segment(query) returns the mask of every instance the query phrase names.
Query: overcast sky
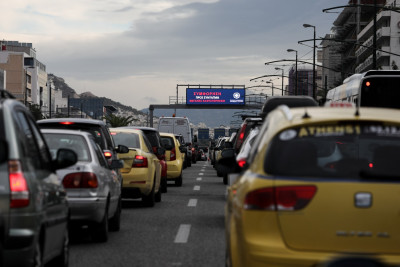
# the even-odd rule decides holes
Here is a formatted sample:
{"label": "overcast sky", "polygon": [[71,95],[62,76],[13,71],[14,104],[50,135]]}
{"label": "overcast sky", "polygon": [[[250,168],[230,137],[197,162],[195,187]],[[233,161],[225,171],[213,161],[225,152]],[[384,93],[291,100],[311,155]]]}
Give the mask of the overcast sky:
{"label": "overcast sky", "polygon": [[[146,108],[151,104],[168,104],[169,96],[176,96],[176,84],[233,84],[250,86],[261,85],[261,80],[250,83],[250,79],[268,74],[282,74],[272,66],[265,66],[265,62],[284,59],[295,59],[295,53],[287,53],[287,48],[298,50],[299,59],[312,61],[312,48],[305,45],[300,45],[297,41],[313,39],[313,28],[302,28],[304,23],[316,26],[317,38],[322,37],[329,33],[338,14],[321,12],[324,9],[347,4],[349,0],[146,0],[71,0],[65,1],[43,0],[15,0],[13,1],[0,1],[0,39],[32,43],[37,52],[37,59],[47,66],[47,71],[65,79],[66,83],[80,93],[90,91],[100,97],[106,97],[138,109]],[[184,89],[180,87],[179,96],[185,96]],[[278,79],[274,81],[278,87],[282,82]],[[289,66],[282,66],[287,71]]]}

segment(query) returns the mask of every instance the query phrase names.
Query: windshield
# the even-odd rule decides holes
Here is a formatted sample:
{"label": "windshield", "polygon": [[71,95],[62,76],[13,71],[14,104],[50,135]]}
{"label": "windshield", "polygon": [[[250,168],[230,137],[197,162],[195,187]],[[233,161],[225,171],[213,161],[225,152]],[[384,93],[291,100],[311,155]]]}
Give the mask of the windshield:
{"label": "windshield", "polygon": [[284,130],[274,137],[266,155],[264,166],[266,172],[275,175],[322,177],[361,178],[372,177],[378,178],[395,177],[400,181],[400,165],[397,161],[400,157],[400,125],[385,125],[374,123],[349,123],[330,125],[306,126]]}
{"label": "windshield", "polygon": [[56,159],[58,149],[65,148],[73,150],[77,155],[79,161],[90,161],[91,159],[89,148],[83,136],[66,134],[47,133],[43,133],[44,136],[47,143],[53,160]]}
{"label": "windshield", "polygon": [[141,148],[140,145],[139,135],[135,133],[130,133],[116,132],[112,132],[111,134],[114,140],[114,143],[124,145],[128,147],[129,148]]}

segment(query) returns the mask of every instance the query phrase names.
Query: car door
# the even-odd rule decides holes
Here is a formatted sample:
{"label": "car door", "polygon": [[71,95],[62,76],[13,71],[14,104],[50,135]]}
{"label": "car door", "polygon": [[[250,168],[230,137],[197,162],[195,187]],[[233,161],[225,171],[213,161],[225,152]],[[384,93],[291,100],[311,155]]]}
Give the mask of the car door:
{"label": "car door", "polygon": [[91,144],[93,147],[98,164],[99,162],[98,171],[102,174],[102,178],[105,182],[106,189],[110,194],[110,199],[109,214],[114,214],[117,207],[118,202],[121,192],[121,184],[116,171],[111,169],[110,169],[108,161],[105,158],[100,147],[91,139],[90,140]]}
{"label": "car door", "polygon": [[37,210],[43,209],[43,221],[41,221],[41,226],[44,226],[46,230],[43,252],[44,259],[50,255],[61,249],[64,236],[64,231],[67,225],[68,211],[66,200],[66,193],[59,181],[55,171],[51,169],[51,157],[46,144],[42,136],[33,119],[22,110],[18,110],[15,114],[18,122],[17,125],[18,131],[24,136],[25,140],[24,148],[27,156],[32,159],[25,158],[26,161],[30,161],[29,168],[29,181],[31,185],[32,192],[36,197],[35,201],[38,201]]}

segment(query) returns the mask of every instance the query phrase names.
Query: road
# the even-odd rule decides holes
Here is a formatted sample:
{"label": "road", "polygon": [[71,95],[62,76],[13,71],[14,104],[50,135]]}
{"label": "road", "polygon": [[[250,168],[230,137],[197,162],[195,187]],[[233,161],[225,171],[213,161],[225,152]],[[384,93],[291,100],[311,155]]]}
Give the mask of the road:
{"label": "road", "polygon": [[162,201],[151,208],[143,207],[140,200],[123,200],[123,207],[121,221],[121,230],[117,232],[110,232],[109,239],[107,243],[96,243],[91,240],[89,235],[84,230],[72,237],[70,251],[70,267],[116,266],[121,267],[144,266],[189,266],[193,267],[202,266],[224,266],[225,249],[224,232],[224,210],[226,186],[222,183],[222,178],[216,176],[216,172],[207,161],[199,161],[183,171],[183,187],[177,187],[172,184],[168,185],[168,192],[162,195]]}

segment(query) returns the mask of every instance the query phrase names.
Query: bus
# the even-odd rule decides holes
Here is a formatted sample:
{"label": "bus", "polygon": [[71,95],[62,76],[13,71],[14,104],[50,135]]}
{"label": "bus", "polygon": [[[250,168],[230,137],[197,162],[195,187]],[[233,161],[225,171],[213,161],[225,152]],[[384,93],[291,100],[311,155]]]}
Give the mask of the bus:
{"label": "bus", "polygon": [[328,91],[326,99],[327,102],[351,102],[358,106],[373,107],[400,108],[400,70],[372,70],[359,74],[355,74],[345,79],[342,85],[339,86]]}

